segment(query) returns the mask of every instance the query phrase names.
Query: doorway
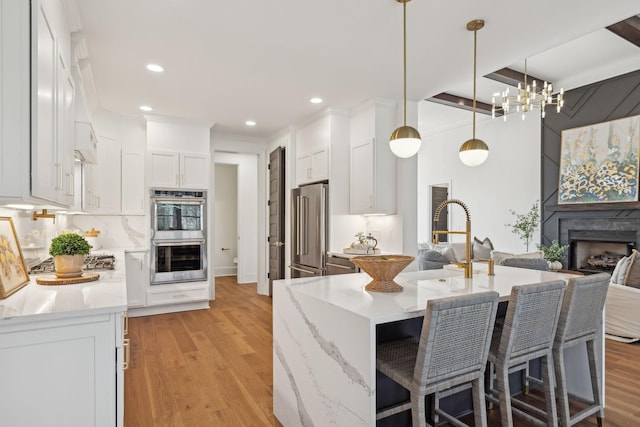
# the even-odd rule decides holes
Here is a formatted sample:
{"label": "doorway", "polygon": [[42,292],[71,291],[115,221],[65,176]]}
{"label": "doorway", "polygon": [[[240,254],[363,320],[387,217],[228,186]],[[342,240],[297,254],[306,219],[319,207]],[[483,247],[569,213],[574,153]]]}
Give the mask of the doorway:
{"label": "doorway", "polygon": [[[245,154],[216,152],[214,162],[215,175],[218,179],[214,182],[215,190],[215,203],[214,228],[215,232],[214,245],[216,271],[214,275],[218,275],[218,265],[225,262],[227,267],[235,266],[237,273],[237,282],[241,284],[258,282],[258,213],[259,209],[258,184],[258,156],[253,154]],[[218,192],[228,193],[232,190],[236,195],[235,208],[227,206],[226,211],[222,212],[218,210]],[[236,245],[235,256],[231,256],[233,246],[229,240],[221,241],[219,236],[230,236],[234,236]],[[231,212],[235,212],[235,227],[228,221]],[[219,178],[217,174],[218,168],[229,173]],[[228,172],[235,171],[235,175]]]}
{"label": "doorway", "polygon": [[237,205],[238,195],[237,182],[238,166],[234,164],[230,164],[216,163],[214,174],[215,189],[214,210],[214,218],[217,223],[224,226],[215,227],[217,231],[214,238],[214,262],[215,276],[226,276],[237,275],[238,253],[237,237],[238,237],[237,221],[238,213]]}
{"label": "doorway", "polygon": [[[449,188],[448,184],[439,184],[437,185],[430,185],[431,213],[431,231],[435,230],[448,230],[448,206],[445,206],[440,212],[438,223],[433,223],[433,219],[437,208],[441,203],[448,199],[448,192]],[[438,234],[438,242],[448,242],[448,234]]]}

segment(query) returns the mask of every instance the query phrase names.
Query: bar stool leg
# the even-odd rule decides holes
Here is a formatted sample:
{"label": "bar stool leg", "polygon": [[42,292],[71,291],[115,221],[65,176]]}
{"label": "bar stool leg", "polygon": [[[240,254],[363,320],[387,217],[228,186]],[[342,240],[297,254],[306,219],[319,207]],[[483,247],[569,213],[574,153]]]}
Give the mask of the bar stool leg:
{"label": "bar stool leg", "polygon": [[501,423],[503,427],[513,427],[513,417],[512,413],[509,380],[508,367],[501,363],[495,363],[496,370],[497,390],[498,390],[501,419]]}
{"label": "bar stool leg", "polygon": [[[484,378],[480,377],[472,382],[473,407],[474,411],[474,415],[475,427],[487,427],[486,407],[485,398]],[[437,425],[435,421],[433,425]]]}
{"label": "bar stool leg", "polygon": [[548,360],[548,356],[542,356],[542,369],[544,385],[546,406],[547,424],[549,426],[558,427],[558,419],[553,381],[554,375],[554,366],[552,361]]}
{"label": "bar stool leg", "polygon": [[594,404],[599,406],[600,410],[596,413],[598,426],[601,427],[604,416],[604,409],[602,405],[602,400],[600,386],[600,374],[598,368],[598,362],[597,354],[595,350],[595,342],[592,340],[586,342],[589,362],[589,366],[591,377],[591,381]]}
{"label": "bar stool leg", "polygon": [[410,396],[412,403],[415,402],[415,404],[412,404],[412,425],[416,427],[426,427],[426,412],[425,397],[417,393],[411,392],[411,396]]}
{"label": "bar stool leg", "polygon": [[559,351],[554,352],[554,362],[558,399],[559,403],[558,408],[561,424],[562,426],[567,427],[571,425],[570,421],[569,405],[564,366],[564,353],[562,349]]}

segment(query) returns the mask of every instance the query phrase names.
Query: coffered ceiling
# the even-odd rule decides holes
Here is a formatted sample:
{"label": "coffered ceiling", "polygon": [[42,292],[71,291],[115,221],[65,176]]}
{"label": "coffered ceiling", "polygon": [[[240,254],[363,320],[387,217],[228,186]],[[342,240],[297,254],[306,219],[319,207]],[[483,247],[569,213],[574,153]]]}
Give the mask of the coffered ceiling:
{"label": "coffered ceiling", "polygon": [[[152,105],[154,113],[215,124],[216,131],[264,139],[328,106],[349,109],[372,97],[402,100],[402,6],[394,0],[294,0],[225,2],[218,0],[62,0],[75,18],[72,26],[83,33],[87,48],[79,55],[92,77],[96,101],[103,108],[126,115],[140,116],[139,105]],[[574,0],[529,2],[460,0],[454,3],[414,0],[407,4],[407,91],[410,100],[421,100],[442,93],[469,98],[473,96],[473,33],[466,30],[466,22],[478,18],[486,20],[485,28],[478,32],[478,76],[483,76],[506,67],[523,72],[526,57],[528,74],[546,79],[567,90],[640,68],[640,48],[605,28],[640,13],[638,0],[617,0],[613,2]],[[478,100],[490,103],[492,94],[503,89],[505,84],[481,77],[478,82]],[[144,68],[147,63],[161,63],[166,72],[154,75]],[[429,125],[432,130],[445,125],[448,118],[436,114]],[[310,104],[310,97],[323,97],[323,104]],[[246,127],[245,120],[256,120],[256,127]]]}

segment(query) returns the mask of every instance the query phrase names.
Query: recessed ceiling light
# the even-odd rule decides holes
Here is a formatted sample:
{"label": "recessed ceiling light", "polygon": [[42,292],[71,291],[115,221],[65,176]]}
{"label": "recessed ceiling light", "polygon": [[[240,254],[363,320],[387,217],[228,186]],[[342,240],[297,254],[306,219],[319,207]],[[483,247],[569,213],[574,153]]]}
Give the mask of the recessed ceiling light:
{"label": "recessed ceiling light", "polygon": [[256,126],[256,122],[252,120],[248,120],[244,123],[248,126]]}
{"label": "recessed ceiling light", "polygon": [[139,107],[140,110],[148,112],[153,110],[153,108],[149,106],[145,105],[143,105]]}
{"label": "recessed ceiling light", "polygon": [[158,73],[160,73],[164,71],[164,68],[161,66],[157,64],[147,64],[146,68],[150,71]]}
{"label": "recessed ceiling light", "polygon": [[314,97],[310,99],[310,102],[314,104],[318,104],[323,102],[324,101],[320,98],[318,97]]}

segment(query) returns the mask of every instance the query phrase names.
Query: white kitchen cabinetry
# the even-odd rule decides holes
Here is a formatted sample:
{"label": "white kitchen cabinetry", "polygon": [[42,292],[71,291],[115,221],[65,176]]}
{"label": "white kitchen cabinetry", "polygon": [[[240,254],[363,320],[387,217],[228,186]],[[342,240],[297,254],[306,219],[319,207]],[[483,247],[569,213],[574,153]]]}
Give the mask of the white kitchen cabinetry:
{"label": "white kitchen cabinetry", "polygon": [[209,286],[208,282],[184,282],[182,283],[175,283],[155,285],[151,285],[147,293],[147,305],[150,306],[178,304],[204,302],[207,303],[209,299]]}
{"label": "white kitchen cabinetry", "polygon": [[85,122],[75,122],[75,149],[81,153],[84,163],[95,163],[97,160],[97,139],[95,132],[91,123]]}
{"label": "white kitchen cabinetry", "polygon": [[298,185],[329,179],[329,148],[324,147],[305,153],[297,155],[296,174]]}
{"label": "white kitchen cabinetry", "polygon": [[149,181],[148,186],[155,188],[174,188],[197,189],[209,189],[209,155],[204,153],[185,153],[166,151],[149,151],[148,156]]}
{"label": "white kitchen cabinetry", "polygon": [[39,0],[33,0],[32,6],[31,86],[32,108],[32,159],[31,168],[32,176],[31,191],[33,196],[61,205],[68,206],[73,205],[74,175],[73,159],[74,137],[75,86],[70,71],[70,35],[63,9],[52,2]]}
{"label": "white kitchen cabinetry", "polygon": [[123,425],[122,413],[124,400],[123,376],[124,354],[123,313],[106,313],[19,323],[4,320],[0,329],[0,364],[3,368],[2,382],[11,386],[0,387],[0,412],[2,416],[2,425],[13,426],[44,426],[48,425],[113,427]]}
{"label": "white kitchen cabinetry", "polygon": [[145,200],[146,196],[145,187],[145,173],[144,166],[145,156],[143,152],[128,152],[123,150],[122,155],[122,215],[145,215]]}
{"label": "white kitchen cabinetry", "polygon": [[127,289],[127,297],[128,306],[129,308],[146,306],[146,293],[149,287],[150,277],[148,259],[148,252],[145,248],[140,250],[125,250],[126,285]]}
{"label": "white kitchen cabinetry", "polygon": [[121,151],[120,142],[110,138],[100,136],[97,140],[97,162],[94,164],[85,164],[83,174],[84,183],[83,210],[87,212],[109,215],[121,213]]}
{"label": "white kitchen cabinetry", "polygon": [[396,103],[382,100],[375,100],[359,107],[352,116],[351,123],[350,166],[350,214],[396,214],[396,159],[389,147],[389,137],[393,131],[396,118]]}

